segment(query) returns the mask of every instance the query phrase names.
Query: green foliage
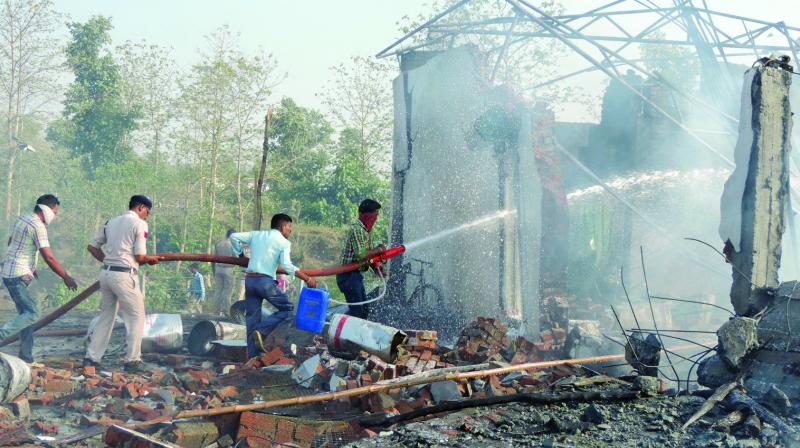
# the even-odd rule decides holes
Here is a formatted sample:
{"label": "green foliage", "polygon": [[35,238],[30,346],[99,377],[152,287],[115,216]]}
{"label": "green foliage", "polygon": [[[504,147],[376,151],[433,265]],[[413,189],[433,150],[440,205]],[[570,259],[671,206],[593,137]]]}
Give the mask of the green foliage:
{"label": "green foliage", "polygon": [[67,63],[75,77],[66,94],[62,118],[50,127],[50,139],[66,147],[73,155],[82,159],[84,167],[91,173],[98,168],[107,164],[125,161],[132,156],[132,149],[126,140],[129,132],[134,129],[138,111],[126,109],[121,96],[121,80],[118,67],[107,47],[111,40],[109,32],[112,27],[110,18],[95,16],[85,23],[72,23],[68,24],[71,40],[66,49]]}
{"label": "green foliage", "polygon": [[[9,195],[14,205],[14,215],[30,210],[37,195],[50,191],[58,195],[62,204],[58,219],[48,226],[54,253],[83,289],[97,280],[99,263],[88,254],[85,246],[106,220],[125,212],[128,200],[132,194],[148,194],[155,202],[149,221],[149,252],[205,252],[222,238],[227,229],[250,230],[257,167],[260,159],[267,99],[279,79],[275,58],[263,52],[250,56],[239,51],[235,35],[223,27],[210,36],[198,63],[181,73],[167,51],[144,43],[120,45],[111,52],[110,19],[96,16],[85,23],[69,23],[70,37],[65,56],[75,78],[65,94],[63,115],[49,123],[31,115],[22,116],[19,136],[37,152],[19,152],[16,184]],[[271,129],[264,201],[265,218],[276,212],[290,212],[297,225],[292,238],[294,262],[309,268],[338,264],[346,227],[356,219],[358,202],[370,196],[388,206],[389,189],[388,164],[387,120],[387,94],[373,104],[382,110],[359,121],[350,109],[339,115],[298,105],[292,98],[283,98],[275,108]],[[186,263],[166,263],[142,268],[148,311],[186,311],[188,271]],[[74,296],[40,263],[42,295],[48,308],[58,306]],[[350,88],[384,78],[367,73],[357,82],[332,84],[330,109],[358,90]],[[379,219],[374,234],[387,235],[388,219]],[[101,298],[96,294],[80,307],[95,310]]]}
{"label": "green foliage", "polygon": [[[682,91],[689,93],[696,89],[699,76],[700,65],[694,48],[688,45],[684,47],[671,45],[642,44],[640,48],[641,56],[647,69]],[[654,39],[665,39],[663,32],[651,33]]]}

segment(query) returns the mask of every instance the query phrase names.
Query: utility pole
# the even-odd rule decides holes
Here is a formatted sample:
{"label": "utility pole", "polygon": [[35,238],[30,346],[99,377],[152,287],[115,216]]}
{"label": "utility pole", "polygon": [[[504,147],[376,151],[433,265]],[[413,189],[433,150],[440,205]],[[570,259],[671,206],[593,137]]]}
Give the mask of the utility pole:
{"label": "utility pole", "polygon": [[264,179],[266,170],[267,160],[269,149],[269,135],[273,112],[273,107],[270,106],[267,111],[265,118],[264,134],[263,138],[261,163],[257,180],[255,194],[254,198],[255,202],[255,217],[254,226],[255,230],[260,230],[263,220],[262,197],[264,186]]}

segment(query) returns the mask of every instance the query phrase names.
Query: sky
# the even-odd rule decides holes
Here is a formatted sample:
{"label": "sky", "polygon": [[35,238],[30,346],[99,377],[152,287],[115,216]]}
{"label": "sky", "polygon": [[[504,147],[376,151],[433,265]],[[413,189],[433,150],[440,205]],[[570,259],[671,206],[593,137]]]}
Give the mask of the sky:
{"label": "sky", "polygon": [[[143,40],[173,49],[173,55],[180,65],[187,67],[197,60],[197,52],[204,42],[204,37],[223,25],[228,25],[232,31],[240,33],[240,42],[244,51],[253,52],[260,47],[276,55],[280,71],[289,75],[274,91],[275,102],[283,96],[291,96],[304,106],[319,107],[320,101],[316,94],[320,93],[330,78],[329,68],[345,61],[352,56],[372,56],[401,36],[396,23],[405,15],[415,17],[420,14],[430,15],[429,0],[184,0],[56,0],[56,9],[70,15],[73,21],[83,21],[96,14],[111,16],[114,27],[112,35],[115,44]],[[800,26],[800,13],[796,6],[797,0],[706,0],[711,9],[773,21],[785,20],[790,25]],[[579,12],[604,4],[607,0],[562,0],[567,12]],[[604,77],[595,75],[576,81],[594,95],[600,95],[606,81]],[[583,121],[592,119],[578,110],[568,110],[562,119]],[[653,0],[663,4],[672,4],[666,0]],[[704,0],[694,0],[700,6]]]}
{"label": "sky", "polygon": [[401,36],[396,23],[405,15],[416,15],[425,10],[423,0],[219,0],[215,1],[207,0],[55,0],[57,10],[69,14],[74,21],[84,21],[94,15],[111,16],[113,25],[112,38],[115,45],[127,40],[138,41],[143,40],[173,49],[173,54],[178,63],[187,67],[197,60],[197,52],[204,42],[204,37],[223,25],[228,25],[232,31],[240,33],[240,44],[245,51],[254,52],[260,47],[276,55],[280,72],[287,72],[288,76],[274,91],[277,100],[282,96],[291,96],[304,105],[318,107],[320,102],[314,95],[320,93],[330,78],[329,68],[345,61],[352,56],[372,56]]}

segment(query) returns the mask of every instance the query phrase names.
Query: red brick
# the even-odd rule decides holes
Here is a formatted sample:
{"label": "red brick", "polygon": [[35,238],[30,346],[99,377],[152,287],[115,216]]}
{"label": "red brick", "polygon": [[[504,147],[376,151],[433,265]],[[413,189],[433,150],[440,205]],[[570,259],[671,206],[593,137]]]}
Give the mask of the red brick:
{"label": "red brick", "polygon": [[368,438],[377,436],[377,433],[369,429],[364,428],[359,434],[359,437],[364,438]]}
{"label": "red brick", "polygon": [[65,380],[50,380],[45,383],[45,391],[60,394],[64,394],[71,393],[75,388],[75,383],[71,381]]}
{"label": "red brick", "polygon": [[240,421],[240,428],[250,428],[258,431],[262,433],[271,435],[275,433],[277,425],[277,418],[273,415],[255,412],[246,412],[242,414]]}
{"label": "red brick", "polygon": [[245,438],[246,442],[246,446],[250,448],[271,448],[275,446],[271,441],[255,436],[249,436]]}
{"label": "red brick", "polygon": [[433,400],[428,388],[424,388],[426,389],[421,389],[419,393],[419,397],[423,399],[427,402],[429,402]]}
{"label": "red brick", "polygon": [[51,424],[40,421],[36,421],[33,426],[37,431],[43,434],[58,434],[59,428],[57,424]]}
{"label": "red brick", "polygon": [[275,441],[279,443],[284,443],[293,441],[293,434],[295,427],[294,423],[287,419],[278,419],[277,429],[275,435]]}
{"label": "red brick", "polygon": [[135,383],[128,383],[124,386],[123,391],[123,395],[127,398],[132,398],[134,399],[139,397],[140,396],[139,392],[138,387]]}
{"label": "red brick", "polygon": [[223,400],[238,395],[238,389],[234,386],[226,386],[216,391],[218,396]]}
{"label": "red brick", "polygon": [[160,416],[162,416],[160,412],[156,410],[151,408],[143,403],[133,403],[127,405],[126,408],[130,412],[132,417],[137,420],[144,421],[151,420]]}
{"label": "red brick", "polygon": [[194,370],[189,370],[187,373],[193,378],[197,381],[203,383],[201,384],[206,385],[210,384],[210,380],[208,374],[205,373],[200,371]]}
{"label": "red brick", "polygon": [[54,393],[46,392],[41,394],[30,396],[28,398],[29,403],[32,405],[37,405],[46,406],[50,404],[55,398]]}
{"label": "red brick", "polygon": [[121,389],[111,389],[106,391],[106,394],[113,398],[121,398],[123,394]]}
{"label": "red brick", "polygon": [[313,441],[316,436],[316,433],[312,427],[306,425],[300,424],[296,425],[294,440],[301,446],[311,446]]}
{"label": "red brick", "polygon": [[402,401],[398,401],[396,402],[396,406],[397,410],[401,413],[407,413],[412,411],[415,409],[411,404],[410,402],[403,400]]}

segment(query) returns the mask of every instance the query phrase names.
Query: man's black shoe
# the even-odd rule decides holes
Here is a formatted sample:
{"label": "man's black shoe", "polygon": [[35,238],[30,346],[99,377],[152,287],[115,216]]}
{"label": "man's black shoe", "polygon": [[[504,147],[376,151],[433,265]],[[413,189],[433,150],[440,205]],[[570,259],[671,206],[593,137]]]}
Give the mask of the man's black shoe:
{"label": "man's black shoe", "polygon": [[146,372],[146,370],[143,361],[132,361],[124,363],[124,368],[125,372],[134,373],[142,373]]}
{"label": "man's black shoe", "polygon": [[82,367],[93,367],[97,368],[100,367],[100,364],[88,358],[84,358],[83,362]]}

